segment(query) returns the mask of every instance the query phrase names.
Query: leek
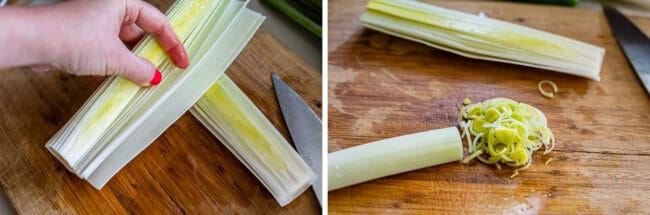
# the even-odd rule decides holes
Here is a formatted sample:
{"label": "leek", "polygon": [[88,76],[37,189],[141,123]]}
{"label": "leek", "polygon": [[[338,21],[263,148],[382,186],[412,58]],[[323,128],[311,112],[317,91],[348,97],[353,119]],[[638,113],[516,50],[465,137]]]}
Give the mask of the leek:
{"label": "leek", "polygon": [[493,19],[442,8],[420,2],[408,0],[371,0],[367,5],[367,10],[361,17],[362,24],[369,28],[395,36],[421,43],[466,57],[521,65],[561,72],[596,80],[600,79],[600,71],[604,54],[604,49],[572,39],[522,26]]}
{"label": "leek", "polygon": [[550,153],[555,144],[555,139],[552,132],[547,126],[546,116],[538,109],[525,103],[521,103],[505,98],[495,98],[478,103],[466,106],[461,109],[458,117],[459,124],[463,131],[462,136],[467,138],[468,146],[470,155],[462,161],[465,163],[475,159],[487,164],[492,164],[500,168],[499,163],[518,168],[514,170],[513,177],[519,174],[519,171],[528,168],[532,163],[532,153],[543,147],[545,148],[544,154]]}
{"label": "leek", "polygon": [[300,195],[304,191],[315,181],[316,177],[314,173],[300,157],[279,132],[260,111],[228,77],[224,74],[192,108],[190,112],[237,157],[261,181],[276,199],[280,205],[284,206]]}
{"label": "leek", "polygon": [[234,0],[181,0],[174,3],[167,13],[169,21],[191,57],[191,66],[185,71],[175,68],[155,40],[149,35],[135,47],[135,53],[152,61],[164,75],[165,79],[156,87],[142,88],[121,77],[113,77],[104,82],[100,87],[63,128],[48,142],[47,147],[68,169],[87,181],[97,189],[101,189],[109,180],[114,175],[157,137],[196,102],[207,89],[221,76],[257,30],[264,18],[260,15],[245,8],[247,2]]}
{"label": "leek", "polygon": [[[553,82],[548,80],[543,80],[539,82],[538,83],[538,90],[542,96],[549,98],[554,98],[554,93],[557,93],[558,91],[557,85]],[[545,91],[541,86],[545,84],[550,85],[552,88],[552,92]]]}
{"label": "leek", "polygon": [[463,101],[463,105],[469,105],[471,102],[472,101],[468,98],[465,98]]}
{"label": "leek", "polygon": [[328,157],[328,187],[329,191],[387,176],[431,166],[460,160],[463,155],[461,140],[458,130],[453,127],[406,135],[378,141],[330,153]]}

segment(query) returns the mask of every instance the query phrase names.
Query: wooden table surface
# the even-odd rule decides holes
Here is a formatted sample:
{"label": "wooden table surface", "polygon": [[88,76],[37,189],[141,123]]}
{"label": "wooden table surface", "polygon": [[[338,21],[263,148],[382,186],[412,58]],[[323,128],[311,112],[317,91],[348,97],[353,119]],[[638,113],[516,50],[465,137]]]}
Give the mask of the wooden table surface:
{"label": "wooden table surface", "polygon": [[[228,213],[251,214],[267,213],[276,214],[319,214],[321,209],[311,188],[286,207],[282,208],[259,181],[215,138],[188,112],[184,115],[150,146],[126,166],[99,192],[87,183],[65,169],[43,146],[51,136],[64,125],[97,87],[99,83],[88,78],[71,76],[60,72],[36,73],[14,69],[9,71],[1,71],[0,86],[0,184],[14,208],[20,214],[116,214],[133,213],[137,214],[192,213],[215,214]],[[304,98],[317,113],[321,113],[321,75],[269,34],[260,29],[226,73],[232,78],[284,135],[289,137],[272,89],[271,71],[275,71]],[[172,2],[160,0],[152,3],[165,10]]]}
{"label": "wooden table surface", "polygon": [[[496,97],[506,97],[533,105],[545,113],[558,142],[552,154],[534,153],[534,164],[514,179],[508,178],[513,169],[499,169],[480,163],[466,165],[456,162],[397,175],[329,192],[329,210],[330,214],[403,213],[429,213],[433,210],[450,214],[465,213],[514,213],[589,214],[650,213],[650,101],[615,40],[602,12],[561,7],[500,2],[450,1],[427,1],[438,5],[472,13],[484,12],[488,16],[566,36],[605,48],[606,54],[599,82],[553,72],[519,66],[470,59],[365,29],[361,26],[359,18],[367,1],[334,0],[329,2],[329,81],[328,86],[329,148],[330,152],[390,137],[457,125],[457,104],[467,97],[476,102]],[[560,89],[554,99],[546,99],[538,93],[537,82],[548,79],[556,83]],[[650,20],[632,17],[635,23],[650,35]],[[552,163],[544,164],[551,157]]]}

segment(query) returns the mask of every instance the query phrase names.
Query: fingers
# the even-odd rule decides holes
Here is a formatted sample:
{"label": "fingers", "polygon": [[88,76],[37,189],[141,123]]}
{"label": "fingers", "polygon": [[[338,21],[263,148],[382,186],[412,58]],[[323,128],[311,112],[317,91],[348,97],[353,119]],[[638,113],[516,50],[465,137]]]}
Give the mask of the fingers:
{"label": "fingers", "polygon": [[166,16],[153,6],[143,1],[137,0],[133,2],[133,6],[137,8],[137,15],[135,21],[136,24],[145,31],[150,32],[166,52],[172,61],[177,67],[186,68],[189,64],[189,60],[186,51],[178,37],[174,32],[167,20]]}
{"label": "fingers", "polygon": [[108,75],[120,75],[125,77],[129,79],[135,83],[141,86],[147,86],[156,85],[160,83],[162,79],[162,75],[151,62],[132,53],[128,49],[124,48],[117,55],[113,64],[119,67],[112,70],[117,73]]}
{"label": "fingers", "polygon": [[119,34],[120,39],[127,44],[132,44],[136,43],[143,37],[145,32],[140,27],[135,24],[126,24],[128,25],[122,27]]}

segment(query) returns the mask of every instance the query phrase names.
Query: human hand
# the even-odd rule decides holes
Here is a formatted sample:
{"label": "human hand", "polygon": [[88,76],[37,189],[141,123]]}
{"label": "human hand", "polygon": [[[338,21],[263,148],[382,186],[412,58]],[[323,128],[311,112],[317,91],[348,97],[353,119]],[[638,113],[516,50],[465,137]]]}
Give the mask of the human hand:
{"label": "human hand", "polygon": [[161,79],[161,74],[151,62],[132,53],[123,43],[129,43],[133,44],[141,39],[145,31],[150,32],[166,52],[173,63],[180,68],[186,68],[189,64],[189,60],[185,50],[163,14],[158,10],[149,4],[140,0],[74,0],[50,6],[31,8],[13,8],[24,22],[30,23],[34,26],[26,26],[22,28],[31,28],[24,39],[32,38],[31,52],[41,52],[37,54],[27,54],[31,59],[25,61],[30,65],[50,65],[76,75],[93,75],[97,76],[116,75],[121,75],[142,86],[154,85],[159,83]]}

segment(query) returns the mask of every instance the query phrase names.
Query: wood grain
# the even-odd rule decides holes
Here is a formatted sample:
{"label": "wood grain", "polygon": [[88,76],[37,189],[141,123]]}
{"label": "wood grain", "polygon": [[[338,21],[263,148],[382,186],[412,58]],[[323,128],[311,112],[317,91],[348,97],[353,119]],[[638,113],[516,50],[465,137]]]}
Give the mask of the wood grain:
{"label": "wood grain", "polygon": [[[500,2],[448,1],[427,1],[438,5],[472,13],[484,12],[488,16],[555,33],[606,48],[606,56],[601,73],[602,81],[598,82],[553,72],[518,66],[470,59],[365,29],[360,25],[359,18],[367,1],[334,0],[329,2],[329,74],[328,93],[329,151],[331,152],[381,139],[443,127],[456,126],[457,106],[466,96],[475,102],[497,97],[507,97],[536,106],[547,114],[550,127],[557,137],[558,143],[553,153],[546,155],[535,153],[533,165],[516,178],[509,179],[512,169],[497,170],[493,167],[478,163],[467,165],[452,163],[388,177],[338,190],[329,193],[329,209],[330,214],[403,213],[508,213],[591,214],[650,213],[650,166],[646,165],[650,160],[650,101],[615,40],[602,12],[561,7]],[[539,80],[550,80],[559,85],[560,91],[553,100],[542,97],[536,89]],[[644,31],[650,34],[650,19],[632,18]],[[554,160],[547,166],[543,163],[550,158]]]}
{"label": "wood grain", "polygon": [[[73,77],[60,72],[36,73],[13,69],[9,71],[0,71],[3,76],[0,80],[0,185],[16,211],[21,214],[172,214],[186,213],[195,214],[258,214],[262,213],[281,214],[318,214],[321,210],[311,188],[288,206],[281,208],[260,182],[221,144],[194,118],[188,113],[183,116],[150,146],[124,168],[99,192],[87,183],[65,169],[43,146],[46,142],[77,110],[98,86],[99,82],[83,77]],[[260,29],[226,73],[232,78],[284,135],[288,135],[272,89],[271,71],[275,71],[304,98],[317,113],[321,113],[321,75],[267,33]],[[158,1],[153,3],[160,8],[166,9],[172,1]]]}

